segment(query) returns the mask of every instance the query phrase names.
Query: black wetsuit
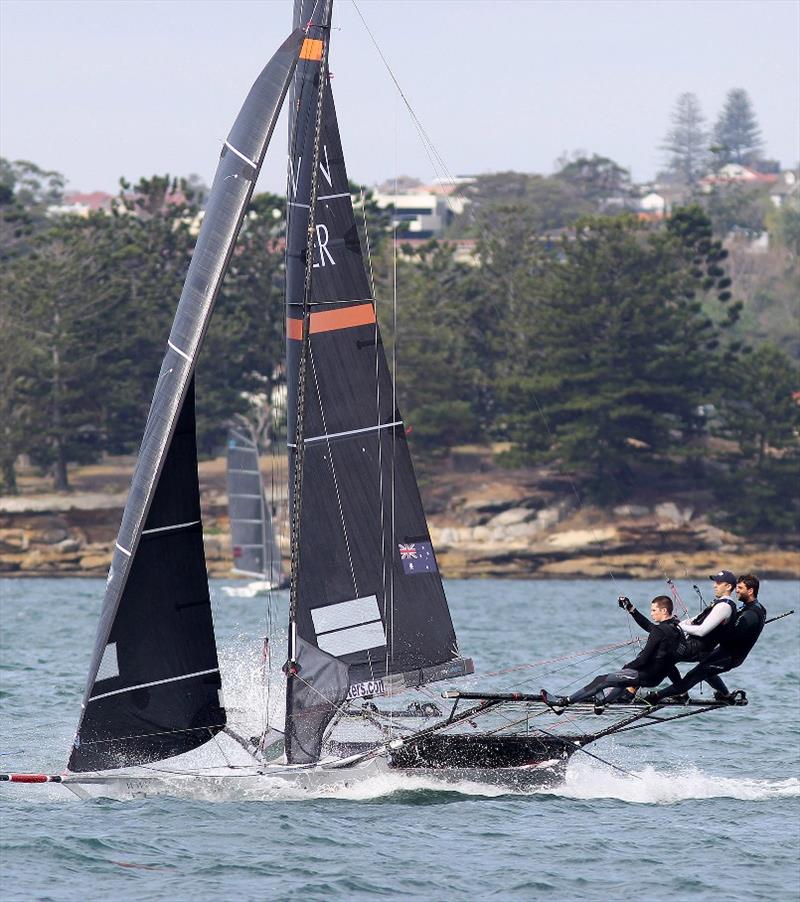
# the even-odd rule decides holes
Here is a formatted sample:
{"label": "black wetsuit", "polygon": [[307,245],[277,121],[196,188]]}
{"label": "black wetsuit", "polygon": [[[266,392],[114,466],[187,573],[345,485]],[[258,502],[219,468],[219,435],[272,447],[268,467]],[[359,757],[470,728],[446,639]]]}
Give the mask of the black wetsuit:
{"label": "black wetsuit", "polygon": [[718,675],[724,673],[741,665],[757,641],[766,620],[766,609],[756,600],[746,604],[738,613],[735,621],[722,635],[718,646],[682,679],[670,685],[656,694],[656,701],[675,695],[685,693],[702,681],[707,681],[717,692],[728,694],[727,688]]}
{"label": "black wetsuit", "polygon": [[620,697],[628,686],[657,686],[668,674],[671,679],[679,675],[675,667],[675,655],[681,639],[678,623],[675,617],[660,623],[650,623],[647,643],[638,656],[626,665],[619,671],[598,676],[588,684],[568,697],[570,703],[583,701],[602,693],[605,702],[611,702]]}

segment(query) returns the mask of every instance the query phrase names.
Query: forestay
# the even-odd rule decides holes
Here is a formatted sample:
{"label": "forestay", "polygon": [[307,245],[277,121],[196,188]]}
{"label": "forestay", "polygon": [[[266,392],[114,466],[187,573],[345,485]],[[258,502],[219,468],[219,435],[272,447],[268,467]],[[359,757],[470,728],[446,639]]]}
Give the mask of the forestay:
{"label": "forestay", "polygon": [[225,726],[225,719],[202,541],[196,454],[193,379],[196,360],[234,244],[297,60],[303,32],[296,30],[282,45],[256,80],[225,142],[201,228],[168,341],[167,352],[159,374],[115,548],[69,769],[77,772],[139,764],[184,752],[205,742]]}
{"label": "forestay", "polygon": [[[299,457],[296,436],[302,444],[301,499],[294,498],[294,480],[290,478],[292,512],[301,512],[293,534],[296,588],[292,600],[287,697],[286,749],[289,762],[309,762],[319,756],[323,731],[339,704],[349,696],[378,694],[468,672],[472,663],[461,660],[408,449],[402,417],[397,408],[355,219],[326,62],[326,46],[330,33],[330,3],[295,0],[295,25],[311,22],[295,76],[290,115],[287,255],[286,259],[289,459],[292,475]],[[304,409],[298,423],[299,376],[306,329]],[[309,288],[306,276],[309,227],[313,236]]]}

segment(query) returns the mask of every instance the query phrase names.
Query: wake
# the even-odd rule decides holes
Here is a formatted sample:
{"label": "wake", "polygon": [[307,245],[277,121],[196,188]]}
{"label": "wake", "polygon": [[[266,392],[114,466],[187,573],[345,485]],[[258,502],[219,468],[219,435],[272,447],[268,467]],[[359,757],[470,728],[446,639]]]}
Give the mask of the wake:
{"label": "wake", "polygon": [[779,780],[732,778],[709,773],[695,766],[684,766],[673,769],[658,770],[651,766],[631,771],[634,777],[626,777],[592,762],[573,760],[568,769],[565,782],[553,788],[539,791],[540,793],[582,800],[611,799],[640,804],[668,804],[691,800],[727,798],[749,801],[759,801],[800,796],[800,779],[795,777]]}

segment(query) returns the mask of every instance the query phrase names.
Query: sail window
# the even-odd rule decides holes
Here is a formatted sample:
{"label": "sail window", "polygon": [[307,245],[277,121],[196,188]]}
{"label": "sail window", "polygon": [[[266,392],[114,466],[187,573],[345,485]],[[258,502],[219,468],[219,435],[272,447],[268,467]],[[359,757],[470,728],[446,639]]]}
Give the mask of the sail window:
{"label": "sail window", "polygon": [[119,671],[116,647],[116,642],[106,644],[97,675],[96,680],[103,680],[113,678],[119,676]]}
{"label": "sail window", "polygon": [[339,656],[367,649],[385,646],[386,638],[376,596],[372,595],[310,610],[317,638],[318,648],[334,656]]}

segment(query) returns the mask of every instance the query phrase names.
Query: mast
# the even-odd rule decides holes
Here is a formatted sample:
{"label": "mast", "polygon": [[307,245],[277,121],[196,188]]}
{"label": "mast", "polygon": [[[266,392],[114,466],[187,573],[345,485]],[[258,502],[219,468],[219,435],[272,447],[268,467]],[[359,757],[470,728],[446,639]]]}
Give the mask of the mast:
{"label": "mast", "polygon": [[325,728],[347,697],[387,693],[470,672],[472,662],[461,660],[422,505],[382,343],[353,208],[327,64],[331,3],[295,0],[295,23],[308,26],[290,102],[286,269],[288,442],[292,551],[292,584],[288,644],[285,743],[289,763],[317,761]]}
{"label": "mast", "polygon": [[[302,298],[302,326],[301,349],[297,385],[297,413],[295,419],[293,473],[290,514],[290,548],[291,560],[289,622],[289,656],[286,671],[296,675],[297,636],[295,627],[299,593],[300,535],[302,500],[303,463],[305,447],[305,419],[310,319],[310,296],[314,248],[315,214],[318,191],[318,173],[324,90],[324,86],[328,76],[327,65],[332,5],[332,0],[324,0],[318,25],[312,21],[317,2],[312,9],[312,16],[306,24],[306,36],[299,56],[309,67],[318,62],[316,110],[313,134],[313,146]],[[290,115],[290,161],[297,142],[297,119],[293,123]],[[296,0],[295,19],[303,8],[303,0]],[[287,205],[287,221],[291,215],[290,201]]]}
{"label": "mast", "polygon": [[276,121],[296,64],[303,33],[296,29],[280,47],[254,83],[225,142],[159,374],[113,556],[76,736],[68,765],[71,771],[82,772],[145,763],[185,752],[211,739],[226,723],[204,555],[198,481],[194,405],[194,374],[198,354]]}

